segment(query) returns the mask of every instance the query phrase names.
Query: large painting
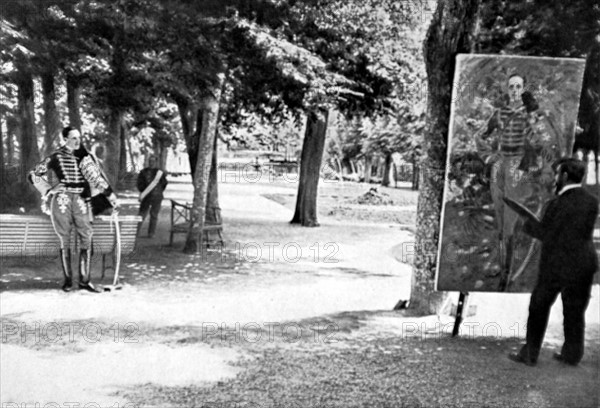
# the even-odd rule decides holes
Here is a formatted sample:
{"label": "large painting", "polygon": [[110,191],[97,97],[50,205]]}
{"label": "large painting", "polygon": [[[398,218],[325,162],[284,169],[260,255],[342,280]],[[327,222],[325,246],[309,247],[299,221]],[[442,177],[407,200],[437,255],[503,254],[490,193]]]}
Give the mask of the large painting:
{"label": "large painting", "polygon": [[511,198],[526,207],[537,216],[541,215],[545,204],[554,194],[552,162],[571,153],[577,124],[577,115],[585,60],[569,59],[468,54],[457,57],[449,133],[449,144],[442,214],[442,223],[436,280],[436,290],[448,291],[529,292],[535,283],[540,253],[540,243],[523,233],[523,220],[505,203],[504,198]]}

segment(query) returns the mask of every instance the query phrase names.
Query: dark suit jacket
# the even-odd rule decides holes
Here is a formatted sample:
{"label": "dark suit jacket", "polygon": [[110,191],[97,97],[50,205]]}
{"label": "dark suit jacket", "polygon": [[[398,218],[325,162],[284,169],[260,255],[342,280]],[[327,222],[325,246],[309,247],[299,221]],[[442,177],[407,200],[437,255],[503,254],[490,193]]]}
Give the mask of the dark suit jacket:
{"label": "dark suit jacket", "polygon": [[[142,192],[151,184],[155,177],[158,171],[158,168],[144,168],[139,174],[137,180],[137,189]],[[165,190],[168,183],[166,176],[166,172],[163,171],[162,177],[159,182],[154,189],[150,192],[146,198],[150,197],[162,199],[163,195],[163,191]]]}
{"label": "dark suit jacket", "polygon": [[567,283],[591,283],[594,274],[598,268],[598,257],[592,240],[594,226],[599,210],[599,203],[597,199],[582,188],[574,188],[551,200],[548,204],[540,222],[527,221],[525,225],[525,232],[542,241],[542,248],[539,275],[539,279],[548,279],[562,284]]}

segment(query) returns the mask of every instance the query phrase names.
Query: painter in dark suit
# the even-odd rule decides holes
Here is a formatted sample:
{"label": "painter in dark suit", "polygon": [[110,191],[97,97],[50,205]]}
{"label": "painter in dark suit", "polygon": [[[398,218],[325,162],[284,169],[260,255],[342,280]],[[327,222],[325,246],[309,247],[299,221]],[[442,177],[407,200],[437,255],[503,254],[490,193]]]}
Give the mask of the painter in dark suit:
{"label": "painter in dark suit", "polygon": [[557,196],[548,203],[541,221],[527,220],[524,231],[542,242],[541,257],[537,282],[531,296],[527,326],[526,343],[517,354],[509,354],[511,360],[531,365],[536,364],[543,340],[549,317],[551,307],[559,294],[561,294],[563,309],[564,343],[560,354],[554,354],[555,359],[570,365],[577,365],[583,357],[584,350],[585,312],[589,302],[594,273],[598,270],[598,259],[592,239],[594,226],[599,210],[599,201],[581,187],[586,168],[583,162],[569,157],[558,161],[554,166]]}

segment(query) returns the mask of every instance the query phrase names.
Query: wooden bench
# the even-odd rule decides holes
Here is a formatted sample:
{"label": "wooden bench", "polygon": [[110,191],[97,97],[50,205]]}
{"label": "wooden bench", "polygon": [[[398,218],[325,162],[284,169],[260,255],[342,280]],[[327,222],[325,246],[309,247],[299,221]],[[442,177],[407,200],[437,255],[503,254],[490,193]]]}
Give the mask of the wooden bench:
{"label": "wooden bench", "polygon": [[[171,224],[169,245],[173,246],[173,239],[175,234],[187,234],[189,230],[191,221],[191,204],[187,203],[183,204],[171,199]],[[209,248],[210,244],[209,235],[211,232],[217,234],[218,238],[217,242],[222,246],[223,245],[222,230],[222,220],[220,210],[219,208],[210,208],[209,211],[213,211],[213,217],[216,222],[205,222],[202,232],[205,239],[204,241]],[[195,232],[199,232],[197,229]]]}
{"label": "wooden bench", "polygon": [[299,163],[296,161],[279,160],[275,160],[271,159],[267,164],[269,169],[273,171],[277,175],[281,175],[285,173],[292,173],[299,174]]}
{"label": "wooden bench", "polygon": [[[0,257],[36,257],[41,260],[57,258],[59,253],[60,245],[49,216],[43,215],[0,214]],[[140,216],[117,216],[120,230],[121,247],[116,246],[117,233],[112,216],[108,215],[96,216],[93,225],[92,256],[102,254],[102,279],[107,269],[113,269],[117,273],[121,255],[129,255],[135,250],[138,223],[142,221]],[[74,228],[70,240],[72,253],[77,254],[79,245]],[[109,267],[107,260],[108,255],[112,258],[112,263]]]}

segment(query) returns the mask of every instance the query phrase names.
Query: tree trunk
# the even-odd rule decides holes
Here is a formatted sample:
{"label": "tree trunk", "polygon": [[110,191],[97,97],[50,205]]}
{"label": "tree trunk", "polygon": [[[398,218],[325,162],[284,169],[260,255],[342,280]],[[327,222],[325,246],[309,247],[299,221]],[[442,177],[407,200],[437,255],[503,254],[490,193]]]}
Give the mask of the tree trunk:
{"label": "tree trunk", "polygon": [[218,160],[217,155],[218,137],[214,137],[213,151],[210,169],[208,190],[207,197],[207,204],[206,209],[205,222],[210,223],[217,223],[218,221],[216,212],[214,210],[219,208],[218,181]]}
{"label": "tree trunk", "polygon": [[365,168],[364,170],[364,160],[357,160],[359,161],[355,161],[355,165],[358,176],[359,174],[359,179],[362,177],[364,183]]}
{"label": "tree trunk", "polygon": [[412,190],[416,191],[417,190],[419,189],[419,180],[420,168],[418,164],[416,156],[412,158]]}
{"label": "tree trunk", "polygon": [[338,173],[340,179],[342,179],[342,177],[344,173],[344,168],[343,168],[341,160],[336,156],[334,159],[335,166]]}
{"label": "tree trunk", "polygon": [[392,154],[388,152],[385,156],[383,169],[382,186],[387,187],[390,185],[390,174],[392,167]]}
{"label": "tree trunk", "polygon": [[[129,154],[129,158],[131,162],[131,167],[127,170],[131,172],[138,173],[137,163],[136,160],[132,146],[131,142],[131,138],[127,137],[126,138],[127,150]],[[165,167],[160,167],[163,168]]]}
{"label": "tree trunk", "polygon": [[119,173],[121,154],[121,125],[123,117],[123,113],[117,109],[112,109],[109,116],[108,133],[106,141],[106,171],[111,184],[115,188],[117,188],[117,184],[119,177]]}
{"label": "tree trunk", "polygon": [[193,178],[196,174],[195,171],[198,161],[198,156],[201,143],[203,139],[202,132],[206,112],[204,112],[204,108],[197,108],[191,113],[197,117],[194,122],[196,127],[194,133],[193,133],[187,146],[188,157],[190,164],[191,174]]}
{"label": "tree trunk", "polygon": [[7,156],[6,161],[7,167],[12,167],[15,162],[16,153],[15,142],[15,138],[20,139],[19,133],[20,135],[19,125],[18,121],[12,116],[6,117],[7,135],[7,139],[6,154]]}
{"label": "tree trunk", "polygon": [[341,160],[336,156],[334,159],[334,162],[337,169],[336,171],[337,171],[338,180],[341,182],[345,181],[344,180],[343,176],[344,172],[344,168],[343,168]]}
{"label": "tree trunk", "polygon": [[82,123],[80,111],[81,102],[80,101],[81,88],[79,82],[77,78],[71,75],[67,75],[66,83],[67,85],[67,100],[69,121],[69,125],[81,131]]}
{"label": "tree trunk", "polygon": [[366,183],[370,183],[371,179],[372,171],[372,160],[371,155],[366,155],[365,157],[364,172],[364,182]]}
{"label": "tree trunk", "polygon": [[121,125],[119,128],[119,138],[120,142],[119,161],[118,180],[122,182],[122,183],[126,181],[126,176],[129,171],[127,163],[127,153],[126,130],[125,126],[124,121],[121,121]]}
{"label": "tree trunk", "polygon": [[201,130],[201,120],[202,112],[198,109],[198,105],[184,96],[176,95],[174,99],[178,107],[181,120],[184,139],[186,144],[186,148],[192,176],[193,178],[197,159],[197,148]]}
{"label": "tree trunk", "polygon": [[207,202],[210,167],[212,160],[214,145],[218,123],[219,105],[224,75],[219,75],[217,84],[209,90],[209,95],[205,98],[202,111],[202,125],[200,135],[198,142],[197,159],[195,167],[192,172],[193,176],[194,194],[193,204],[191,212],[191,221],[184,250],[185,253],[196,252],[200,252],[202,245],[202,231],[205,221],[205,211]]}
{"label": "tree trunk", "polygon": [[166,171],[167,165],[168,152],[169,144],[167,141],[162,140],[159,144],[160,148],[159,151],[159,167],[165,171]]}
{"label": "tree trunk", "polygon": [[473,31],[476,26],[480,0],[443,0],[438,2],[437,8],[428,31],[424,47],[428,84],[427,126],[424,143],[424,158],[421,168],[420,189],[417,212],[416,247],[413,271],[410,308],[421,314],[437,313],[444,298],[443,293],[435,292],[434,277],[439,236],[448,130],[452,88],[456,53],[469,53],[473,47]]}
{"label": "tree trunk", "polygon": [[319,226],[317,211],[317,202],[318,186],[321,166],[325,143],[328,115],[327,111],[322,111],[318,112],[310,112],[307,116],[307,123],[301,156],[299,184],[295,213],[291,221],[292,224],[301,224],[302,226],[313,227]]}
{"label": "tree trunk", "polygon": [[51,71],[45,71],[41,76],[43,93],[44,119],[45,130],[44,141],[44,147],[43,152],[44,156],[49,156],[54,149],[54,143],[57,139],[61,131],[61,123],[59,114],[55,102],[56,96],[54,80],[55,74]]}
{"label": "tree trunk", "polygon": [[[0,111],[0,194],[5,198],[7,193],[6,188],[7,180],[5,176],[5,164],[4,145],[4,141],[2,129],[3,116]],[[0,203],[0,208],[4,208],[7,200],[3,199]]]}
{"label": "tree trunk", "polygon": [[20,125],[20,162],[21,170],[19,174],[19,180],[25,184],[27,173],[39,162],[40,158],[38,147],[35,122],[34,97],[34,84],[31,72],[25,68],[21,67],[17,70],[16,83],[18,87],[18,113]]}
{"label": "tree trunk", "polygon": [[[567,150],[565,155],[571,156],[578,149],[584,150],[584,157],[587,163],[590,150],[594,154],[595,166],[595,183],[597,186],[599,181],[598,170],[598,155],[600,148],[600,44],[595,44],[589,52],[587,56],[582,88],[578,118],[579,125],[583,128],[583,132],[575,137],[574,143],[566,147]],[[588,177],[584,177],[584,184],[587,178]]]}

